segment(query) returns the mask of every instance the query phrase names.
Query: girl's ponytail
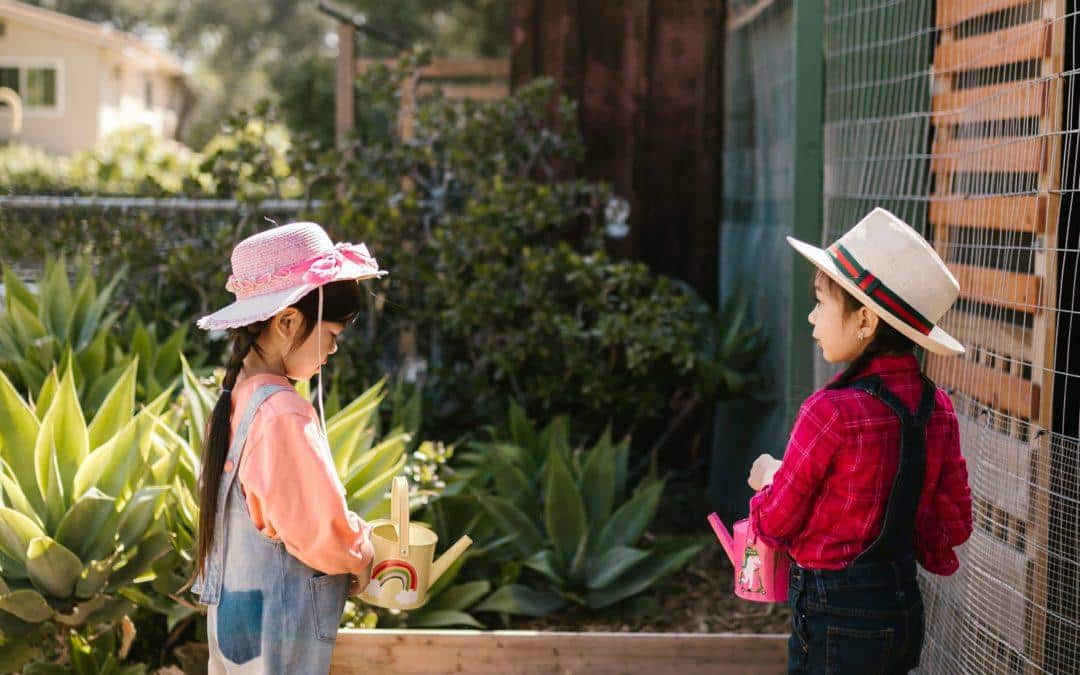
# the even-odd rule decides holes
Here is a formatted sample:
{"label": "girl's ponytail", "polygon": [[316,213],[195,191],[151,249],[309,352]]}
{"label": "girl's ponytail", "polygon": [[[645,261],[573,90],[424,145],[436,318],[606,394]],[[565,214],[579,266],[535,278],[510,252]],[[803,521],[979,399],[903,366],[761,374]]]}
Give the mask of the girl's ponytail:
{"label": "girl's ponytail", "polygon": [[244,359],[252,349],[259,351],[256,340],[267,322],[262,322],[229,331],[232,341],[232,351],[229,358],[222,383],[222,392],[213,409],[208,425],[202,461],[202,469],[198,484],[199,508],[196,561],[196,573],[201,575],[213,540],[219,486],[230,446],[231,428],[232,389],[243,366]]}

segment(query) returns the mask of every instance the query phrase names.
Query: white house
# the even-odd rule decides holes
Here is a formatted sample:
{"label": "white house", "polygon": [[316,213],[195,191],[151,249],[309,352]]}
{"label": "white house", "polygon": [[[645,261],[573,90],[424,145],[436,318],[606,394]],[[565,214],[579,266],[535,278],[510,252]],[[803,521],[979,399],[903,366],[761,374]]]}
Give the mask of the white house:
{"label": "white house", "polygon": [[11,0],[0,0],[0,86],[16,90],[23,102],[22,130],[13,133],[12,109],[6,103],[0,107],[0,143],[17,142],[39,147],[50,153],[66,155],[92,146],[100,137],[118,129],[144,124],[166,138],[175,138],[183,109],[190,96],[181,65],[174,57],[152,47],[134,35],[109,27]]}

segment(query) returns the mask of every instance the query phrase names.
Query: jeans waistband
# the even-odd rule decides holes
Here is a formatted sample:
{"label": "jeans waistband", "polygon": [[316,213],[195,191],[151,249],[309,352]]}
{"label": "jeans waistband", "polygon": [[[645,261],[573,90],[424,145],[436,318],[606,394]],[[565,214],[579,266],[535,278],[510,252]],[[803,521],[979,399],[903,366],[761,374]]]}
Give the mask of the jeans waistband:
{"label": "jeans waistband", "polygon": [[795,564],[791,565],[790,580],[791,585],[800,588],[814,586],[826,588],[849,588],[891,586],[900,586],[915,582],[917,578],[916,562],[914,556],[908,556],[899,560],[889,562],[875,561],[857,562],[839,570],[825,570],[805,568]]}

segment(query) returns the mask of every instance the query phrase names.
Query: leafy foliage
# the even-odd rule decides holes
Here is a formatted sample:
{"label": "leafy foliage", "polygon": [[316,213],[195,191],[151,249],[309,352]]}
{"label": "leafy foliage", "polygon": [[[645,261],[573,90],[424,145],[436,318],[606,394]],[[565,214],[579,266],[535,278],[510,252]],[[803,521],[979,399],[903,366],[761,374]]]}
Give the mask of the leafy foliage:
{"label": "leafy foliage", "polygon": [[153,563],[173,549],[174,536],[158,517],[166,507],[170,491],[169,466],[151,467],[148,460],[155,451],[168,452],[155,432],[164,397],[135,413],[137,362],[132,362],[109,391],[97,413],[87,422],[76,391],[74,373],[69,367],[46,402],[39,398],[36,407],[22,398],[10,380],[0,372],[0,481],[3,497],[0,515],[0,660],[3,671],[17,670],[22,663],[37,660],[76,664],[80,650],[68,651],[81,638],[117,628],[134,610],[142,587],[153,579]]}
{"label": "leafy foliage", "polygon": [[649,538],[646,533],[656,513],[666,482],[651,472],[634,481],[629,466],[630,449],[626,440],[615,442],[605,431],[591,447],[572,448],[568,419],[558,417],[541,430],[534,427],[520,407],[511,404],[508,422],[509,436],[470,445],[461,479],[466,485],[464,492],[476,497],[447,503],[447,509],[458,509],[452,519],[468,518],[482,546],[502,553],[493,557],[503,568],[500,585],[474,611],[541,616],[573,603],[600,610],[639,594],[678,569],[700,550],[700,544]]}
{"label": "leafy foliage", "polygon": [[33,289],[22,283],[9,266],[3,270],[4,302],[0,318],[0,371],[5,372],[17,388],[35,398],[39,407],[49,400],[58,387],[57,369],[64,371],[70,366],[83,410],[94,412],[135,356],[139,359],[137,390],[140,401],[153,400],[171,387],[180,374],[180,356],[187,332],[186,327],[178,328],[167,335],[159,334],[157,325],[144,323],[134,311],[121,320],[121,310],[113,310],[115,291],[124,276],[122,269],[100,290],[93,271],[85,258],[75,265],[74,284],[69,281],[69,271],[65,258],[47,261],[42,279]]}

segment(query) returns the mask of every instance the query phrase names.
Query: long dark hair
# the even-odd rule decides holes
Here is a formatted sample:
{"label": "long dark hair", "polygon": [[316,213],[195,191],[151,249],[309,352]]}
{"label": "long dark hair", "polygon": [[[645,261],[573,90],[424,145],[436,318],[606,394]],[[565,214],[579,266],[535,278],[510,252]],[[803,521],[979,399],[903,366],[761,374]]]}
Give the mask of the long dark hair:
{"label": "long dark hair", "polygon": [[[826,386],[829,389],[842,389],[850,385],[866,368],[875,358],[890,354],[913,354],[918,346],[883,319],[878,321],[878,327],[872,340],[856,358],[852,361],[838,378]],[[832,294],[840,294],[843,302],[843,314],[845,319],[865,305],[827,275],[820,271],[815,271],[814,282],[824,283],[826,291]]]}
{"label": "long dark hair", "polygon": [[[219,487],[231,440],[232,389],[242,369],[244,360],[252,348],[262,356],[256,340],[271,321],[267,320],[229,331],[232,349],[226,365],[221,394],[213,410],[206,433],[201,473],[198,485],[199,503],[199,516],[197,540],[196,574],[202,574],[213,539]],[[360,311],[362,297],[360,284],[355,281],[341,281],[324,285],[322,320],[350,324]],[[303,325],[294,340],[294,345],[300,344],[310,336],[318,321],[319,292],[316,288],[292,306],[298,309],[304,318]]]}

